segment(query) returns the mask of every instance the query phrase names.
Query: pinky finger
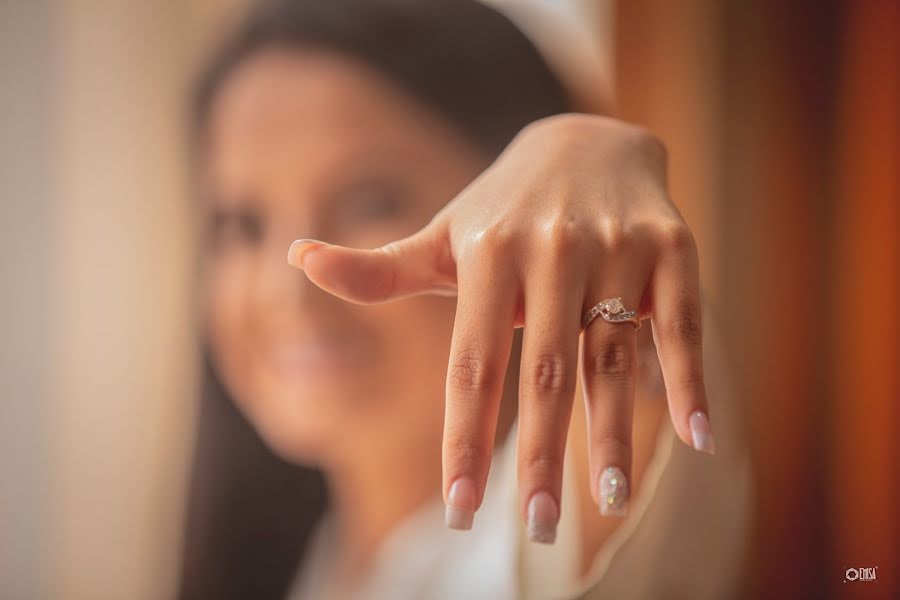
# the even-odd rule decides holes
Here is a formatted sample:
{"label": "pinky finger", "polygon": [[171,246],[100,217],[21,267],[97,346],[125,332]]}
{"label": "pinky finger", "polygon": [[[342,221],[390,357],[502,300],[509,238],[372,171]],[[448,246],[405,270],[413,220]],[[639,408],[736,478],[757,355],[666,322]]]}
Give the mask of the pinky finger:
{"label": "pinky finger", "polygon": [[657,266],[653,280],[653,311],[651,316],[654,336],[666,389],[670,413],[677,433],[682,440],[699,451],[715,454],[715,441],[711,430],[703,369],[699,267],[696,248],[688,232],[674,250],[664,255]]}

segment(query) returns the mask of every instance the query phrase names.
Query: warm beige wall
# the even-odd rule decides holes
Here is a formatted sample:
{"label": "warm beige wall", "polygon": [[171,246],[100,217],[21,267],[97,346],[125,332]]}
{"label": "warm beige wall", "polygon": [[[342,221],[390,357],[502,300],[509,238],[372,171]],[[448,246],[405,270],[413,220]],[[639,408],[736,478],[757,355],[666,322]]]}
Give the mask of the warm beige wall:
{"label": "warm beige wall", "polygon": [[0,311],[3,317],[0,494],[0,598],[166,598],[174,571],[181,488],[189,447],[194,395],[191,305],[192,267],[190,205],[185,190],[181,113],[191,36],[188,3],[174,1],[98,3],[78,0],[1,3],[0,36],[3,52],[0,91],[2,201],[0,217],[3,277]]}
{"label": "warm beige wall", "polygon": [[181,120],[188,35],[185,3],[176,1],[95,3],[85,0],[69,0],[58,4],[59,93],[56,99],[57,136],[53,169],[59,191],[52,232],[58,290],[51,305],[53,362],[51,389],[53,424],[50,441],[53,475],[51,589],[55,598],[157,598],[167,596],[177,529],[177,513],[192,416],[191,228],[189,199],[186,194]]}
{"label": "warm beige wall", "polygon": [[49,327],[47,320],[52,292],[53,257],[47,235],[53,211],[52,183],[46,172],[51,152],[50,96],[54,86],[50,45],[52,17],[48,0],[28,2],[0,2],[0,598],[47,598],[47,589],[42,583],[42,560],[49,548],[47,518],[50,503],[48,471],[51,459],[46,445],[50,407],[46,405]]}

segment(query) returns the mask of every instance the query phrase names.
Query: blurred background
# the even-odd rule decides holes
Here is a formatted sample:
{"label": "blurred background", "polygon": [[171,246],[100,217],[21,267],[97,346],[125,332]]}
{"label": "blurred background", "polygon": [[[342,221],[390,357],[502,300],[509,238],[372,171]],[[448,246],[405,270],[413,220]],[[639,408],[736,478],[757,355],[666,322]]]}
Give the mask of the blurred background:
{"label": "blurred background", "polygon": [[[900,598],[900,241],[900,3],[890,0],[826,1],[495,0],[536,42],[587,111],[612,103],[614,115],[653,128],[669,145],[672,193],[697,235],[710,307],[723,324],[743,398],[757,474],[757,512],[747,568],[746,597]],[[195,226],[187,182],[186,95],[192,76],[215,40],[237,15],[244,1],[178,0],[101,2],[97,0],[0,0],[0,566],[0,598],[162,598],[174,594],[187,473],[193,442],[199,364],[195,336]],[[844,583],[846,568],[877,567],[876,583]]]}

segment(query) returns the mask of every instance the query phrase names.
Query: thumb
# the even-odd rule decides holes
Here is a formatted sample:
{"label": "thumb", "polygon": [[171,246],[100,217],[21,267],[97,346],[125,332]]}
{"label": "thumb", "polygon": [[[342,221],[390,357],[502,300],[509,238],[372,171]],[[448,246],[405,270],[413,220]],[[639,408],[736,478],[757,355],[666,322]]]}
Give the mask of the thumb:
{"label": "thumb", "polygon": [[422,293],[456,295],[456,275],[446,226],[440,223],[432,222],[417,233],[374,249],[355,249],[311,239],[296,240],[291,244],[288,254],[288,261],[291,265],[304,270],[309,279],[320,288],[342,299],[359,304],[373,304]]}

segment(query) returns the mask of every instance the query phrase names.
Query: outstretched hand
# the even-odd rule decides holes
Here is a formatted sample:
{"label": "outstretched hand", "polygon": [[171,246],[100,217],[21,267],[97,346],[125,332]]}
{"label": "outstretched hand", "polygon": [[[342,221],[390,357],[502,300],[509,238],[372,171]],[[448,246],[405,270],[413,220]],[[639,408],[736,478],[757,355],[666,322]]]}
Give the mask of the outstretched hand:
{"label": "outstretched hand", "polygon": [[627,505],[632,456],[631,439],[637,356],[635,328],[627,322],[608,322],[600,315],[582,332],[582,316],[603,299],[621,298],[624,308],[651,322],[667,392],[669,411],[677,436],[700,451],[714,452],[703,376],[698,256],[693,236],[667,193],[665,150],[659,141],[645,130],[611,119],[586,115],[563,115],[538,121],[521,132],[495,162],[416,234],[372,250],[351,249],[315,240],[297,240],[291,247],[288,260],[321,289],[350,302],[365,304],[385,302],[416,294],[450,294],[458,297],[447,380],[443,451],[443,488],[449,526],[466,530],[481,503],[494,444],[501,393],[515,327],[524,326],[519,388],[518,479],[521,514],[529,517],[533,539],[549,542],[559,516],[563,458],[577,375],[585,392],[592,494],[602,514],[620,516]]}

